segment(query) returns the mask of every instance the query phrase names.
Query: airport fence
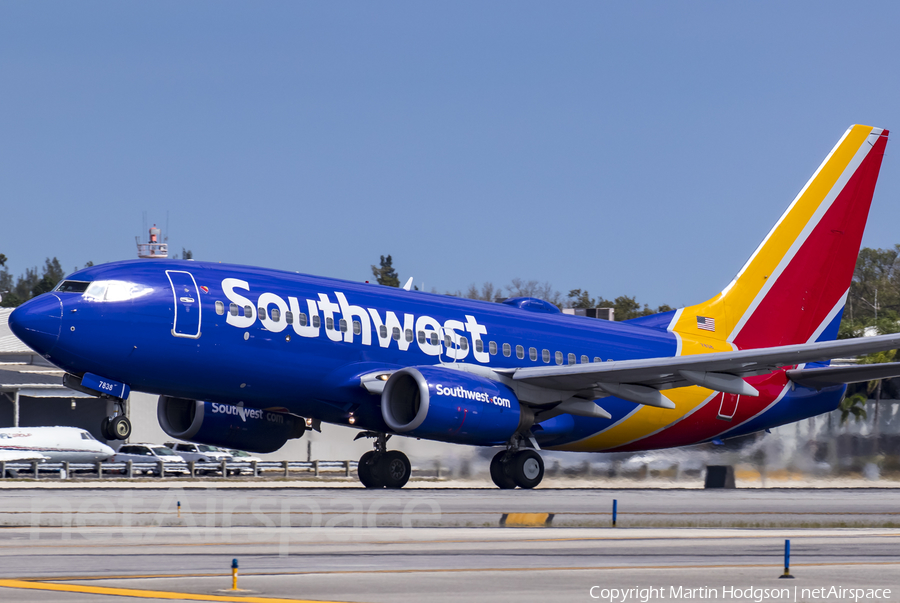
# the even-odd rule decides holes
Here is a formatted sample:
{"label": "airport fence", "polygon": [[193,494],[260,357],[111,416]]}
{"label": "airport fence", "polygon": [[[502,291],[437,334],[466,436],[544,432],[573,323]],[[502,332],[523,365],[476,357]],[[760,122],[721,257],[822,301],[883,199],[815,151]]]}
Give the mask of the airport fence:
{"label": "airport fence", "polygon": [[241,462],[234,461],[208,462],[139,462],[51,463],[35,461],[27,462],[0,462],[0,479],[17,478],[48,479],[113,478],[157,477],[194,478],[203,476],[265,478],[351,477],[356,474],[357,461],[340,461],[316,460],[312,461],[263,461]]}

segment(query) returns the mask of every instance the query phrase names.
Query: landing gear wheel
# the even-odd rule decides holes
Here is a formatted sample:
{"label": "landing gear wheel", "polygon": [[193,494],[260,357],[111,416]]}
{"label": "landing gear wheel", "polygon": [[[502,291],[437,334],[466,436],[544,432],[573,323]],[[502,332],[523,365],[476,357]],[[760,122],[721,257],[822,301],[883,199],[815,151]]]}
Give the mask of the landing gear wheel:
{"label": "landing gear wheel", "polygon": [[384,484],[381,475],[381,471],[382,463],[380,463],[381,455],[373,451],[367,451],[360,459],[358,465],[358,477],[365,488],[383,488]]}
{"label": "landing gear wheel", "polygon": [[409,480],[411,473],[411,465],[407,456],[403,453],[396,450],[385,452],[378,461],[381,475],[386,488],[397,489],[402,488]]}
{"label": "landing gear wheel", "polygon": [[129,419],[124,416],[118,416],[109,420],[108,433],[114,437],[111,439],[126,440],[131,435],[132,427]]}
{"label": "landing gear wheel", "polygon": [[114,435],[109,432],[110,417],[106,417],[102,420],[100,428],[101,436],[106,440],[112,440],[116,439]]}
{"label": "landing gear wheel", "polygon": [[503,459],[508,455],[506,450],[496,453],[491,462],[490,470],[492,481],[501,489],[513,489],[517,486],[510,473],[509,468],[509,462]]}
{"label": "landing gear wheel", "polygon": [[525,449],[517,452],[513,455],[508,464],[510,474],[515,484],[524,489],[530,489],[535,487],[541,482],[544,472],[544,465],[541,456],[533,450],[529,449]]}

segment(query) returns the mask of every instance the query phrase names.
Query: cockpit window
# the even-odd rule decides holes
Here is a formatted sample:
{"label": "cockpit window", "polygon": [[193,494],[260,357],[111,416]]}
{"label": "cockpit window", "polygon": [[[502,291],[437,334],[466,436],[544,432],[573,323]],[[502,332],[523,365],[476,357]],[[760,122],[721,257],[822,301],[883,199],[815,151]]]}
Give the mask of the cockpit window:
{"label": "cockpit window", "polygon": [[125,301],[135,299],[143,296],[152,293],[153,288],[138,284],[125,281],[111,280],[105,281],[96,281],[92,283],[87,288],[83,296],[86,299],[94,301]]}
{"label": "cockpit window", "polygon": [[84,293],[88,288],[91,283],[86,281],[65,280],[60,282],[54,291],[63,292]]}
{"label": "cockpit window", "polygon": [[81,433],[81,439],[86,440],[95,440],[95,438],[88,432],[84,431],[82,432]]}

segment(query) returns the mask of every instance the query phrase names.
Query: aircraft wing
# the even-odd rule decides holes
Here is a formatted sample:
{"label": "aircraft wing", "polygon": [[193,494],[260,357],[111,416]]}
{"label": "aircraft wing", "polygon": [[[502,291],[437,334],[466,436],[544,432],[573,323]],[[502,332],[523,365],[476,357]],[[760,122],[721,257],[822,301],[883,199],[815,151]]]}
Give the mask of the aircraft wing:
{"label": "aircraft wing", "polygon": [[[757,395],[756,389],[743,381],[744,377],[766,373],[781,367],[900,348],[900,333],[872,337],[716,353],[559,366],[519,368],[506,373],[514,380],[540,387],[577,392],[576,396],[589,399],[612,395],[638,403],[665,408],[674,408],[674,404],[662,395],[659,390],[696,385],[719,391],[744,395]],[[833,371],[827,377],[832,384],[879,378],[863,376],[871,373],[848,371],[846,367],[841,367],[843,372]],[[798,383],[813,378],[813,371],[828,369],[801,369],[793,372]],[[888,376],[900,374],[896,365],[888,370]],[[824,384],[827,373],[821,373],[817,382]],[[884,365],[866,365],[857,369]]]}
{"label": "aircraft wing", "polygon": [[43,461],[49,458],[39,453],[39,452],[23,450],[0,450],[0,462],[20,462],[37,460],[39,461]]}

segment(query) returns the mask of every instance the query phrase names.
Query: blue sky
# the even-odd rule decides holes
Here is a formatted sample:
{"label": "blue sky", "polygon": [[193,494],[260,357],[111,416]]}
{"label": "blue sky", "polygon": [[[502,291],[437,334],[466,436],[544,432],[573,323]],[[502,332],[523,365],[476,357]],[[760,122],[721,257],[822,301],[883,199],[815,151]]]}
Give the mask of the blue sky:
{"label": "blue sky", "polygon": [[[900,38],[891,30],[900,16],[898,3],[760,2],[374,3],[36,2],[0,4],[0,249],[15,275],[56,255],[66,267],[132,258],[144,211],[161,226],[169,215],[169,246],[192,249],[196,259],[251,264],[365,281],[380,254],[391,254],[401,276],[444,292],[490,281],[502,286],[515,277],[549,282],[560,292],[578,287],[609,298],[626,293],[652,305],[694,303],[714,295],[730,280],[848,126],[857,122],[900,131]],[[864,244],[880,248],[900,242],[900,155],[889,142]]]}

